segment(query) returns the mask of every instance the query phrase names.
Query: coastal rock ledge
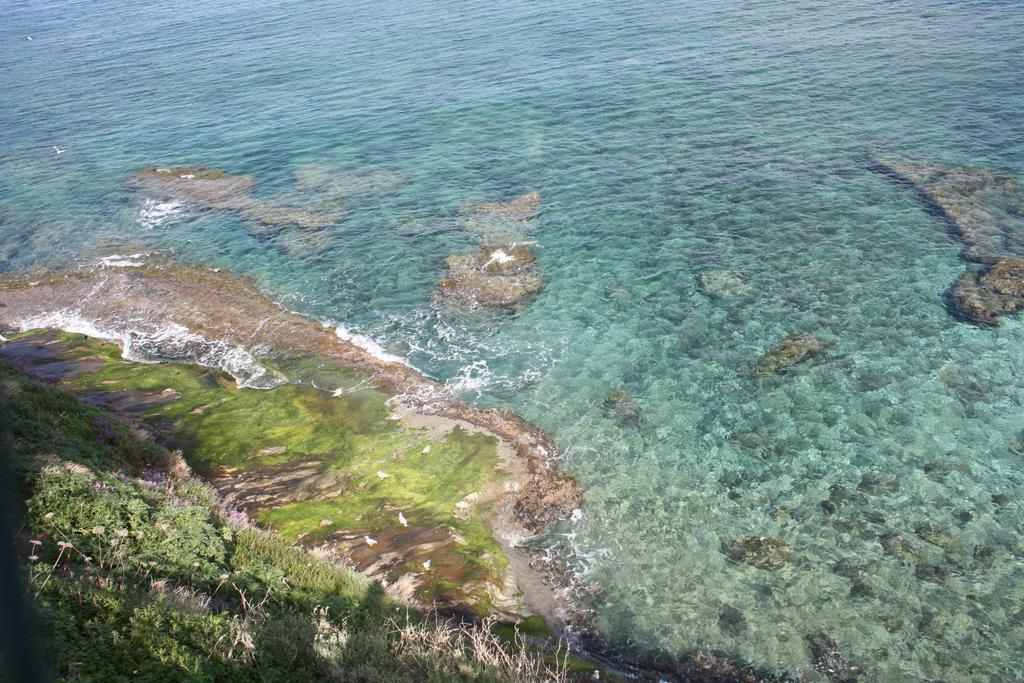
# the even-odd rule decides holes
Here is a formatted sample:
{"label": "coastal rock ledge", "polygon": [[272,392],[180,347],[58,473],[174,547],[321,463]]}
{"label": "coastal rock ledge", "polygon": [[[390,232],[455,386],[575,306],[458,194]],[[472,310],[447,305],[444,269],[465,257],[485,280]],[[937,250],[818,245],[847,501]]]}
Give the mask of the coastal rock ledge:
{"label": "coastal rock ledge", "polygon": [[[185,436],[223,434],[236,428],[236,421],[253,421],[255,431],[280,427],[273,421],[313,417],[328,428],[352,434],[338,442],[341,450],[323,443],[325,438],[315,423],[293,429],[293,441],[262,443],[251,433],[238,435],[253,442],[235,454],[224,435],[206,474],[233,506],[284,531],[286,536],[340,556],[370,575],[384,577],[399,591],[406,589],[419,603],[437,599],[424,585],[436,576],[435,586],[465,585],[464,593],[474,592],[467,578],[449,574],[454,562],[441,561],[474,550],[487,566],[500,570],[471,608],[515,613],[507,598],[523,590],[529,612],[534,607],[522,578],[530,572],[530,557],[523,555],[515,562],[517,587],[499,557],[549,529],[583,504],[577,481],[557,469],[559,452],[549,434],[506,409],[480,409],[455,399],[442,386],[401,362],[382,358],[338,335],[334,329],[287,311],[263,295],[250,280],[227,272],[152,258],[129,266],[108,265],[0,276],[0,331],[13,339],[2,347],[14,354],[14,332],[47,328],[84,333],[121,346],[114,351],[39,337],[21,342],[27,363],[36,363],[45,346],[61,358],[47,358],[40,371],[60,370],[50,381],[77,382],[93,401],[128,414],[152,413],[160,428],[173,423]],[[434,500],[406,509],[391,501],[408,501],[406,482],[415,488],[422,470],[448,459],[473,489],[453,489],[443,511]],[[160,370],[168,374],[143,382],[142,376],[164,367],[129,362],[149,355],[192,362],[197,370]],[[540,569],[524,579],[542,594],[548,616],[567,617]],[[246,386],[281,387],[261,395],[254,392],[225,393],[219,369],[252,380]],[[350,499],[368,503],[361,514],[323,501]],[[304,523],[315,514],[314,530],[295,525],[300,515]],[[79,373],[91,372],[95,387],[79,377]],[[421,482],[421,491],[434,491],[435,483]],[[488,525],[500,546],[487,536]]]}

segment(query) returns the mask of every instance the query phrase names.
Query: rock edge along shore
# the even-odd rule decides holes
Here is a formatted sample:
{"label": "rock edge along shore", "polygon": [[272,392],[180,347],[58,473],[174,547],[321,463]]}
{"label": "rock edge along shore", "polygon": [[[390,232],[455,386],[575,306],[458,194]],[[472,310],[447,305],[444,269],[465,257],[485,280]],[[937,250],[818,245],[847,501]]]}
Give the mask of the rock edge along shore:
{"label": "rock edge along shore", "polygon": [[509,445],[521,462],[520,475],[495,506],[494,531],[508,548],[541,534],[582,504],[582,494],[575,480],[557,470],[558,449],[549,435],[506,409],[477,409],[451,397],[443,387],[405,364],[376,357],[362,348],[337,336],[333,329],[286,310],[262,294],[249,279],[220,270],[151,259],[141,265],[85,267],[63,271],[14,274],[0,278],[0,325],[21,329],[31,327],[92,326],[100,337],[129,339],[132,335],[157,334],[174,326],[209,339],[246,349],[277,362],[315,354],[367,375],[381,391],[391,395],[397,411],[464,422],[484,430]]}

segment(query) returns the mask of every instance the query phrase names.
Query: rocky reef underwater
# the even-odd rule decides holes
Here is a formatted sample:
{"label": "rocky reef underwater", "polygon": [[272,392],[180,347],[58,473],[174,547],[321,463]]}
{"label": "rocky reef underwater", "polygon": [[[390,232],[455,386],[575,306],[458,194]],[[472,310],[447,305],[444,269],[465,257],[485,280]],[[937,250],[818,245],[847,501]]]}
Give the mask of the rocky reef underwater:
{"label": "rocky reef underwater", "polygon": [[[350,335],[282,309],[242,276],[150,256],[102,259],[98,265],[0,276],[0,357],[117,414],[142,422],[210,481],[230,507],[323,556],[356,567],[411,604],[520,621],[538,613],[557,629],[566,623],[585,632],[589,614],[578,598],[587,592],[558,560],[534,550],[530,543],[579,511],[584,499],[576,481],[559,470],[559,451],[549,435],[506,409],[480,410],[452,397],[445,388],[399,360],[353,342]],[[993,170],[912,162],[872,153],[872,167],[914,190],[960,242],[967,269],[947,292],[950,311],[967,321],[987,327],[1024,308],[1024,193],[1017,178]],[[294,235],[307,246],[317,244],[344,216],[344,200],[361,193],[387,192],[405,180],[386,171],[333,183],[313,166],[294,172],[300,194],[261,195],[255,178],[192,166],[144,169],[129,182],[144,194],[186,202],[201,209],[236,213],[257,236]],[[449,255],[435,293],[438,303],[461,310],[522,310],[544,287],[531,235],[542,195],[531,191],[509,201],[458,206],[459,226],[478,238],[478,247]],[[955,528],[929,522],[898,529],[870,509],[863,516],[886,557],[910,567],[911,580],[938,589],[964,576],[988,572],[1006,554],[998,544],[963,545]],[[752,380],[783,383],[794,368],[830,360],[837,342],[796,329],[748,360]],[[714,550],[735,566],[783,575],[802,565],[801,548],[774,536],[746,531],[716,543]],[[814,669],[834,681],[866,680],[864,670],[846,657],[830,634],[820,630],[802,635]],[[845,531],[842,515],[900,487],[895,480],[865,475],[854,488],[833,486],[820,509]],[[622,430],[641,432],[651,427],[641,401],[622,388],[611,391],[600,408]],[[750,287],[737,273],[714,268],[697,274],[697,290],[725,306],[750,294]],[[872,566],[840,560],[831,570],[849,583],[850,600],[872,596]],[[695,670],[724,671],[733,663],[700,654],[671,670],[683,680],[701,680]],[[748,614],[723,604],[718,625],[725,634],[746,634]],[[922,471],[931,480],[940,480],[955,469],[938,459]],[[772,514],[793,519],[808,512],[777,505]],[[770,677],[737,668],[735,681]],[[883,627],[892,634],[906,625],[895,617]],[[1007,497],[995,493],[990,503],[1001,511]],[[914,625],[926,636],[931,626],[924,620]],[[757,435],[749,435],[752,449],[762,449]],[[309,205],[310,192],[322,200]]]}
{"label": "rocky reef underwater", "polygon": [[996,170],[915,162],[871,152],[869,161],[876,169],[913,188],[929,208],[946,221],[953,235],[961,241],[963,259],[974,265],[952,285],[949,295],[954,311],[971,322],[987,325],[998,324],[1001,316],[1024,308],[1024,190],[1016,177]]}
{"label": "rocky reef underwater", "polygon": [[449,274],[438,282],[438,296],[463,308],[522,308],[529,298],[542,289],[543,282],[536,269],[536,257],[529,247],[530,220],[541,204],[541,195],[536,192],[529,192],[506,202],[478,204],[465,204],[459,207],[465,229],[479,236],[480,247],[473,252],[452,254],[446,260]]}

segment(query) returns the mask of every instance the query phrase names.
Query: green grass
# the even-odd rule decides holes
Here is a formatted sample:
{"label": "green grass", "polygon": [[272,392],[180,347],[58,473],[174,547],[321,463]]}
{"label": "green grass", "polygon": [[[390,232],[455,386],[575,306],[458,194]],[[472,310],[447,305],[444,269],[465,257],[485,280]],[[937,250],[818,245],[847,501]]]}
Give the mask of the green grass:
{"label": "green grass", "polygon": [[[524,650],[505,647],[484,629],[425,621],[393,602],[379,585],[346,568],[317,559],[273,533],[235,524],[220,510],[215,492],[190,474],[173,455],[108,414],[81,403],[74,395],[35,381],[0,362],[0,407],[16,475],[11,485],[22,499],[17,539],[29,598],[38,616],[38,632],[54,677],[71,681],[257,681],[328,680],[363,681],[505,681],[563,679],[565,675]],[[189,375],[179,381],[201,381]]]}

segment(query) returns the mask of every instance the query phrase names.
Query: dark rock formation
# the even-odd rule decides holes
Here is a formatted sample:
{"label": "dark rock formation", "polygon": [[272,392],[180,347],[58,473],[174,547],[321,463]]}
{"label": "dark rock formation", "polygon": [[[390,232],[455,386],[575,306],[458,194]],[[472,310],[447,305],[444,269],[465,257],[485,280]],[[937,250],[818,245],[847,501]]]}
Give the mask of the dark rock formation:
{"label": "dark rock formation", "polygon": [[857,680],[858,668],[849,664],[844,656],[839,650],[835,641],[823,631],[818,631],[812,634],[807,635],[804,639],[808,646],[815,670],[825,674],[829,679],[843,683],[851,683]]}
{"label": "dark rock formation", "polygon": [[956,283],[951,292],[951,297],[959,313],[970,321],[981,324],[992,325],[998,324],[1001,315],[1024,309],[1024,259],[1016,258],[1006,258],[998,261],[988,270],[980,275],[970,272],[965,273]]}
{"label": "dark rock formation", "polygon": [[761,569],[778,569],[785,565],[792,553],[792,548],[782,540],[773,537],[753,536],[721,543],[721,550],[730,560],[742,562]]}
{"label": "dark rock formation", "polygon": [[620,389],[611,392],[603,403],[603,411],[606,417],[614,420],[624,427],[631,427],[640,424],[643,420],[642,412],[639,406],[625,390]]}
{"label": "dark rock formation", "polygon": [[988,169],[968,167],[949,167],[938,164],[916,163],[889,157],[873,156],[871,160],[878,169],[914,187],[929,207],[946,220],[952,231],[963,243],[962,255],[966,260],[989,265],[991,269],[981,274],[965,273],[955,284],[949,293],[956,312],[972,322],[989,325],[998,324],[1000,316],[1024,308],[1024,216],[1019,209],[1024,203],[1024,190],[1015,176]]}
{"label": "dark rock formation", "polygon": [[899,490],[899,483],[895,480],[887,479],[883,479],[871,473],[864,473],[858,486],[858,490],[868,495],[876,496],[893,493]]}
{"label": "dark rock formation", "polygon": [[823,341],[806,332],[787,336],[763,355],[756,365],[756,371],[759,376],[766,376],[776,373],[796,364],[809,360],[834,344],[833,342]]}
{"label": "dark rock formation", "polygon": [[947,530],[932,524],[921,524],[915,530],[915,534],[923,540],[936,546],[947,550],[957,545],[957,539],[948,532]]}
{"label": "dark rock formation", "polygon": [[737,609],[731,606],[726,605],[722,609],[719,615],[718,625],[721,630],[725,633],[735,636],[739,635],[747,630],[747,623],[742,613]]}
{"label": "dark rock formation", "polygon": [[949,571],[939,565],[931,564],[920,564],[915,571],[915,575],[918,579],[938,584],[945,584],[949,576]]}
{"label": "dark rock formation", "polygon": [[885,552],[889,555],[900,561],[922,566],[926,561],[926,553],[914,546],[910,538],[897,532],[887,532],[879,537],[879,542]]}

